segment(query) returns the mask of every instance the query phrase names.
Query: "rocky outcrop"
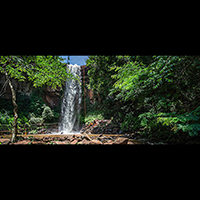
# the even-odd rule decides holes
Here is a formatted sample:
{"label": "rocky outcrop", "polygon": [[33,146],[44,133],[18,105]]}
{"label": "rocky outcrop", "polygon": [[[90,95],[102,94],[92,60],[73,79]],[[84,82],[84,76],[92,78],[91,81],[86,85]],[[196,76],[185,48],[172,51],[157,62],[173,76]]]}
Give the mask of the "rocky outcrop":
{"label": "rocky outcrop", "polygon": [[126,145],[128,142],[128,138],[117,138],[113,143],[113,144],[117,145],[121,144],[119,145]]}
{"label": "rocky outcrop", "polygon": [[89,135],[85,134],[75,134],[73,135],[68,135],[60,137],[56,137],[46,136],[42,138],[43,137],[21,137],[23,136],[18,137],[18,140],[14,143],[10,143],[10,139],[0,139],[0,143],[3,145],[7,144],[12,145],[64,145],[68,144],[73,145],[124,145],[131,144],[128,138],[121,137],[115,136],[105,136],[101,135],[93,136],[90,137]]}
{"label": "rocky outcrop", "polygon": [[101,120],[95,119],[97,120],[93,120],[95,121],[91,123],[86,125],[81,129],[80,133],[95,134],[122,134],[123,132],[124,131],[120,130],[120,124],[116,124],[112,122],[112,119],[106,120]]}
{"label": "rocky outcrop", "polygon": [[[42,96],[44,101],[47,105],[48,106],[52,108],[57,107],[58,107],[61,100],[61,96],[60,94],[61,88],[53,89],[49,86],[48,86],[43,89],[43,94]],[[16,92],[30,96],[31,96],[32,93],[34,88],[31,81],[25,81],[21,82],[15,79],[12,79],[11,77],[11,82],[14,88],[15,92]],[[82,67],[81,65],[81,70],[82,80],[84,79],[86,84],[88,84],[89,79],[87,73],[89,68],[84,65]],[[3,94],[0,98],[11,99],[12,97],[10,88],[8,85],[4,88],[3,89]],[[85,89],[86,98],[89,98],[91,103],[95,102],[94,101],[93,97],[93,93],[92,89],[88,89],[86,86]],[[4,74],[0,73],[0,92],[6,80],[6,79]],[[82,75],[86,74],[85,75],[85,76]]]}
{"label": "rocky outcrop", "polygon": [[[12,84],[15,91],[16,92],[23,94],[25,94],[29,96],[31,95],[33,88],[32,83],[29,81],[27,81],[21,82],[15,79],[11,79],[13,78],[10,79]],[[3,96],[2,94],[1,98],[10,99],[12,98],[12,96],[10,88],[8,85],[9,84],[5,85],[4,85],[6,81],[6,78],[4,74],[0,74],[0,88],[3,88],[3,92],[2,90]]]}
{"label": "rocky outcrop", "polygon": [[[61,99],[61,95],[60,94],[61,88],[53,89],[50,87],[48,86],[43,89],[43,94],[42,96],[45,103],[51,108],[58,107]],[[15,79],[12,79],[11,77],[11,82],[16,93],[18,92],[19,93],[24,94],[30,97],[34,89],[32,82],[28,81],[25,81],[21,82]],[[4,98],[8,100],[12,98],[12,96],[10,88],[8,85],[9,84],[5,85],[4,84],[6,81],[5,75],[0,73],[0,90],[3,94],[2,94],[0,98]],[[1,90],[3,87],[3,91],[2,92]]]}
{"label": "rocky outcrop", "polygon": [[49,86],[47,86],[47,87],[43,89],[43,100],[46,102],[47,106],[52,107],[50,108],[58,107],[60,102],[61,95],[60,94],[61,88],[53,89]]}
{"label": "rocky outcrop", "polygon": [[2,138],[0,138],[0,145],[5,145],[9,143],[10,141],[10,139]]}

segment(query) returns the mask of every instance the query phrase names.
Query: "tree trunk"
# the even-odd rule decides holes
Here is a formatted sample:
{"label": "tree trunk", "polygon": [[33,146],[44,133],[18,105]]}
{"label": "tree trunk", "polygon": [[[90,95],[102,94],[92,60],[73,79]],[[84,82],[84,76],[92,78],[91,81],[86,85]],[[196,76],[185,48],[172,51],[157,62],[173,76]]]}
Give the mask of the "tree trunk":
{"label": "tree trunk", "polygon": [[18,110],[18,106],[16,102],[16,94],[11,82],[6,71],[5,72],[6,78],[10,87],[12,95],[12,101],[14,108],[13,110],[14,114],[14,130],[13,130],[11,142],[15,142],[16,141],[16,137],[18,132],[17,125],[18,113],[17,115]]}
{"label": "tree trunk", "polygon": [[86,101],[85,103],[86,94],[85,81],[85,77],[86,79],[85,74],[85,65],[83,65],[83,79],[84,93],[84,109],[85,119],[86,117]]}

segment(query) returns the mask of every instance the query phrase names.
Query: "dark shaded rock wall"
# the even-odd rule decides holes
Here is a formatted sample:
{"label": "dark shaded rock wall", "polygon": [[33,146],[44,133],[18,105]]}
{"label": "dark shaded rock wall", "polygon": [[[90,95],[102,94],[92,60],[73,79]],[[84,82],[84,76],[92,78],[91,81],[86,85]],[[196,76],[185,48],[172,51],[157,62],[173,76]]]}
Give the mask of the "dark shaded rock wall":
{"label": "dark shaded rock wall", "polygon": [[[61,88],[53,89],[51,87],[47,86],[48,87],[44,87],[43,92],[42,98],[47,105],[52,108],[60,106],[59,105],[61,96],[60,93]],[[34,89],[32,82],[28,81],[21,82],[15,79],[11,79],[11,82],[13,86],[16,93],[18,92],[19,93],[27,95],[30,97]],[[0,74],[0,91],[2,95],[1,94],[0,98],[4,98],[8,100],[12,98],[11,92],[10,88],[8,84],[5,84],[6,80],[5,76],[4,74]]]}

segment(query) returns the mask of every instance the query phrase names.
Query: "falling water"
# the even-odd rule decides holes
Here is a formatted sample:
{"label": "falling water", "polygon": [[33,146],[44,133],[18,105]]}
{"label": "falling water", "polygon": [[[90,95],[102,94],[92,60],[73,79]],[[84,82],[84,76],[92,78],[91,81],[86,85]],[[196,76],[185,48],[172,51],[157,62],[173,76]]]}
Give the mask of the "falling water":
{"label": "falling water", "polygon": [[[66,134],[75,133],[80,131],[80,120],[81,100],[81,87],[80,83],[76,80],[67,80],[66,83],[64,94],[62,101],[61,108],[61,116],[59,126],[59,132],[62,133]],[[74,65],[70,64],[69,66],[68,64],[68,68],[74,76],[78,75],[80,78],[81,81],[81,67],[76,64]]]}

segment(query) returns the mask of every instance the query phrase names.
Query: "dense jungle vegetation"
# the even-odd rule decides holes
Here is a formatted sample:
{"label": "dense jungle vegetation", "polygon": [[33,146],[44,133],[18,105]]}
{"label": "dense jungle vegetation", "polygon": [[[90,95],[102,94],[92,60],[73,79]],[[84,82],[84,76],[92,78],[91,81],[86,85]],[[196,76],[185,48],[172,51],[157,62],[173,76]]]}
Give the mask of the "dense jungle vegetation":
{"label": "dense jungle vegetation", "polygon": [[[117,55],[101,56],[91,55],[85,64],[89,67],[88,75],[89,81],[86,86],[92,89],[95,100],[93,105],[86,98],[87,115],[82,114],[81,120],[85,123],[91,122],[95,119],[108,119],[113,118],[114,122],[119,123],[123,130],[131,132],[137,131],[145,136],[149,137],[153,136],[159,138],[172,140],[177,138],[198,137],[200,132],[200,56],[184,56],[162,55],[135,56]],[[62,86],[67,78],[75,79],[70,72],[66,72],[66,64],[64,64],[62,58],[58,56],[0,56],[0,72],[6,76],[6,81],[0,89],[0,96],[3,92],[6,85],[12,88],[10,80],[12,78],[22,81],[28,80],[32,82],[35,88],[30,97],[12,91],[12,100],[8,101],[0,97],[0,124],[10,124],[10,127],[14,128],[14,135],[12,141],[14,141],[20,124],[27,124],[29,127],[31,123],[44,122],[54,122],[58,121],[60,113],[60,107],[52,109],[45,104],[41,96],[42,87],[50,86],[54,88]]]}
{"label": "dense jungle vegetation", "polygon": [[[31,123],[35,123],[43,121],[49,122],[58,118],[58,113],[52,111],[50,107],[46,106],[42,100],[41,94],[41,90],[34,90],[30,99],[23,95],[19,95],[15,90],[12,83],[11,78],[19,81],[31,81],[34,88],[41,88],[44,86],[49,86],[55,89],[63,85],[67,79],[72,79],[79,80],[75,77],[67,70],[66,62],[65,64],[60,56],[44,55],[22,56],[14,55],[9,56],[0,56],[0,73],[4,75],[6,78],[0,89],[0,94],[1,96],[8,85],[10,87],[12,99],[12,103],[1,99],[0,106],[0,125],[6,123],[10,124],[10,128],[12,131],[12,137],[11,141],[14,142],[18,133],[19,126],[21,123],[25,123],[30,126]],[[11,115],[11,103],[13,107],[13,112]]]}
{"label": "dense jungle vegetation", "polygon": [[[16,102],[18,106],[18,124],[25,124],[29,125],[32,123],[44,122],[48,123],[49,122],[58,122],[60,113],[60,106],[53,109],[52,109],[48,106],[46,104],[42,98],[42,88],[36,88],[32,90],[34,91],[33,92],[30,97],[28,95],[17,93],[16,96]],[[11,100],[3,99],[5,98],[0,98],[0,124],[12,124],[14,119],[13,114],[13,105]]]}
{"label": "dense jungle vegetation", "polygon": [[127,131],[134,131],[138,130],[145,136],[154,136],[159,138],[172,139],[177,138],[198,136],[200,129],[200,56],[175,56],[171,55],[151,56],[95,56],[90,56],[86,63],[89,68],[88,74],[89,76],[89,82],[88,87],[93,89],[96,100],[93,106],[87,102],[87,120],[89,121],[99,117],[108,119],[112,117],[116,122],[120,123],[122,128]]}

